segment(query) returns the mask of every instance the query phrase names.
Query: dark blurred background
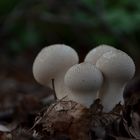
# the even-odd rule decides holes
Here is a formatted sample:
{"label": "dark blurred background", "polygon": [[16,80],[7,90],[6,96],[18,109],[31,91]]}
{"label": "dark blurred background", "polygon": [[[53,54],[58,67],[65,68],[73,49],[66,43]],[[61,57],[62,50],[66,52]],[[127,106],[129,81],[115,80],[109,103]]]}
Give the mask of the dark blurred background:
{"label": "dark blurred background", "polygon": [[139,62],[140,56],[140,41],[139,37],[140,33],[140,0],[107,0],[109,1],[101,0],[1,0],[0,3],[0,92],[2,93],[16,91],[24,93],[40,92],[41,87],[37,84],[33,78],[32,73],[32,64],[35,57],[41,48],[48,45],[58,43],[63,43],[68,45],[74,48],[78,51],[80,58],[81,62],[89,50],[98,45],[102,44],[106,44],[111,45],[126,52],[134,59],[136,66],[136,77],[140,72]]}

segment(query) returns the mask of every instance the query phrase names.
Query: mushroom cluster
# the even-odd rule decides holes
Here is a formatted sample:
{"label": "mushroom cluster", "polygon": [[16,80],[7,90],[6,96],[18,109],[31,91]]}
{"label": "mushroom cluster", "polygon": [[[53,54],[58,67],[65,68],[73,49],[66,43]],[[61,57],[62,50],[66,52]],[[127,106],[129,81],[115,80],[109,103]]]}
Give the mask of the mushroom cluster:
{"label": "mushroom cluster", "polygon": [[90,51],[86,56],[84,62],[78,64],[79,59],[77,54],[75,50],[70,47],[66,45],[60,44],[57,44],[46,47],[40,51],[35,60],[33,64],[33,74],[37,82],[45,86],[50,86],[48,87],[53,88],[52,81],[54,81],[55,91],[57,99],[71,100],[81,104],[88,108],[91,106],[95,99],[100,98],[104,108],[104,111],[107,112],[111,111],[116,104],[120,102],[123,104],[123,94],[124,88],[128,81],[134,76],[135,70],[135,65],[131,57],[124,52],[113,47],[106,45],[102,45],[98,46]]}

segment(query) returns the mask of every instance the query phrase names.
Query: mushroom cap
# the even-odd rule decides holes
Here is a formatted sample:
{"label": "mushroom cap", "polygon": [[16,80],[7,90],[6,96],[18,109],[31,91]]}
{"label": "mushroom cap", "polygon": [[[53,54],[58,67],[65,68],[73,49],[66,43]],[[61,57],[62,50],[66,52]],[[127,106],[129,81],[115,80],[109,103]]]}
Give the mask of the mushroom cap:
{"label": "mushroom cap", "polygon": [[104,76],[112,80],[120,82],[120,83],[123,82],[123,83],[129,80],[134,76],[135,70],[135,65],[131,57],[126,54],[125,52],[118,50],[114,51],[111,51],[104,54],[100,57],[96,64],[96,65],[102,72]]}
{"label": "mushroom cap", "polygon": [[76,92],[82,92],[80,93],[87,92],[92,92],[96,91],[101,87],[103,79],[102,74],[95,65],[85,62],[83,63],[77,64],[71,67],[67,72],[65,76],[64,81],[65,85],[67,86],[69,90]]}
{"label": "mushroom cap", "polygon": [[87,62],[89,62],[93,64],[96,64],[97,61],[103,54],[107,52],[116,50],[116,49],[108,45],[103,45],[105,44],[101,45],[100,45],[90,51],[86,56],[84,61]]}
{"label": "mushroom cap", "polygon": [[40,84],[45,85],[45,86],[49,84],[52,79],[54,79],[64,72],[69,68],[75,64],[78,63],[79,59],[77,54],[75,50],[70,47],[66,45],[60,44],[54,44],[56,45],[51,45],[42,49],[37,56],[34,61],[33,66],[33,73],[34,77]]}

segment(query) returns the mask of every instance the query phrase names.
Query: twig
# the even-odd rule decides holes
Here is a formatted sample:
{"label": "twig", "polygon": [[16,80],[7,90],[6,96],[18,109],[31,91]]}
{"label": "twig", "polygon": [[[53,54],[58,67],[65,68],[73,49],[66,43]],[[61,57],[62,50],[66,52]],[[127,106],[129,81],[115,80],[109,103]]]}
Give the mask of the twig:
{"label": "twig", "polygon": [[52,108],[48,108],[46,112],[40,117],[38,117],[38,118],[32,127],[28,130],[29,132],[33,130],[42,120],[43,118],[48,116],[49,114],[53,109],[56,105],[62,101],[64,100],[62,99],[64,99],[68,96],[66,96],[61,99],[55,102],[51,107]]}
{"label": "twig", "polygon": [[52,87],[54,91],[54,97],[56,101],[57,99],[55,88],[55,81],[56,80],[52,79]]}

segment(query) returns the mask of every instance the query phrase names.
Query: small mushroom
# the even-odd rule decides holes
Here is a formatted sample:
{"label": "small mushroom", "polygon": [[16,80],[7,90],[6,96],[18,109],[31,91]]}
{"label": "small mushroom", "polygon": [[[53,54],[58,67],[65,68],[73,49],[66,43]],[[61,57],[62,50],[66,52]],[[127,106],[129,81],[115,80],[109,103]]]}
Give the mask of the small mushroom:
{"label": "small mushroom", "polygon": [[49,86],[53,89],[51,81],[54,80],[55,90],[57,98],[60,99],[66,96],[66,94],[64,84],[64,76],[67,70],[72,66],[77,63],[78,63],[79,59],[77,54],[75,50],[70,47],[66,45],[60,44],[54,44],[56,45],[51,45],[42,49],[37,56],[34,61],[33,66],[33,73],[34,77],[38,83],[45,86]]}
{"label": "small mushroom", "polygon": [[112,110],[113,107],[115,107],[115,105],[121,101],[122,101],[123,104],[123,93],[126,83],[134,76],[135,70],[135,65],[131,57],[126,54],[125,52],[118,50],[114,51],[111,51],[104,54],[99,58],[96,64],[96,65],[100,70],[103,74],[104,78],[104,82],[103,86],[100,91],[99,96],[99,97],[102,101],[102,103],[104,107],[104,111],[108,112]]}
{"label": "small mushroom", "polygon": [[100,45],[95,48],[92,49],[86,56],[84,61],[87,62],[91,63],[92,64],[96,64],[97,60],[105,53],[107,52],[117,50],[115,48],[108,45],[102,44],[104,45]]}
{"label": "small mushroom", "polygon": [[70,91],[69,96],[70,99],[87,107],[89,107],[93,102],[96,98],[96,94],[100,87],[101,87],[103,79],[102,74],[95,65],[88,63],[84,62],[84,63],[77,64],[71,67],[67,72],[65,76],[64,82],[69,91]]}

